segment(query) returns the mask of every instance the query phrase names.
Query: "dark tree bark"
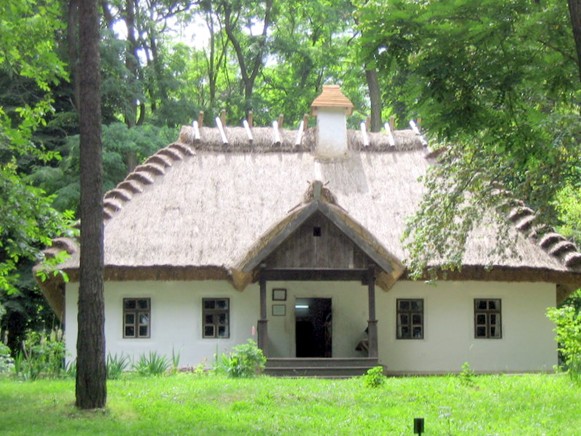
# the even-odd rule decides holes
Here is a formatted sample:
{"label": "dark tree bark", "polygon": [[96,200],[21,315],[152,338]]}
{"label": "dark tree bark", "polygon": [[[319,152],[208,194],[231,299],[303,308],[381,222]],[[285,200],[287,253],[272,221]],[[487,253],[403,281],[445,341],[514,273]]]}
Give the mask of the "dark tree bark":
{"label": "dark tree bark", "polygon": [[581,80],[581,0],[568,0],[568,3],[571,21],[573,34],[576,46],[577,60],[580,82]]}
{"label": "dark tree bark", "polygon": [[103,284],[103,219],[100,86],[99,24],[97,9],[97,0],[79,0],[79,15],[80,63],[79,67],[80,89],[80,155],[81,189],[80,209],[81,229],[80,280],[78,310],[77,366],[76,385],[76,407],[83,409],[103,408],[106,403],[106,381]]}
{"label": "dark tree bark", "polygon": [[371,124],[370,128],[371,132],[380,132],[382,125],[381,113],[382,109],[381,96],[376,68],[368,68],[366,71],[366,76],[369,93],[371,110]]}

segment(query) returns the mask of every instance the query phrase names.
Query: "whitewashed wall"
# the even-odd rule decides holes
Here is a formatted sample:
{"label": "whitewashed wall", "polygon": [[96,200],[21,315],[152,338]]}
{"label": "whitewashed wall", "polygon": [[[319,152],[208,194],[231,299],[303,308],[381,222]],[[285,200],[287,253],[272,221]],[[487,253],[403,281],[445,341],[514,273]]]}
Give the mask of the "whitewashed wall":
{"label": "whitewashed wall", "polygon": [[[215,354],[229,351],[232,346],[245,342],[252,337],[252,326],[256,324],[259,315],[258,300],[259,302],[258,288],[249,288],[243,293],[235,290],[226,282],[214,281],[192,282],[107,282],[105,286],[105,328],[107,353],[118,354],[122,353],[136,359],[141,355],[150,351],[156,351],[171,358],[173,350],[180,353],[180,362],[182,366],[192,366],[205,361],[208,366],[212,366]],[[202,339],[202,299],[207,297],[218,298],[230,298],[230,320],[231,326],[229,339]],[[151,298],[151,325],[150,338],[123,339],[123,298]],[[69,358],[74,359],[76,352],[78,283],[67,285],[66,300],[66,341]]]}
{"label": "whitewashed wall", "polygon": [[[380,361],[392,373],[444,373],[460,371],[463,362],[468,362],[474,370],[495,372],[548,371],[558,362],[552,325],[545,315],[546,308],[555,304],[555,286],[548,284],[481,282],[440,282],[436,287],[416,282],[399,282],[388,292],[376,290]],[[156,351],[170,357],[173,350],[180,353],[182,366],[192,366],[204,361],[210,366],[216,353],[228,352],[231,347],[248,340],[259,317],[259,291],[257,285],[250,286],[243,292],[236,291],[226,282],[215,281],[193,282],[151,282],[107,282],[105,293],[107,352],[130,355],[134,358],[150,351]],[[333,315],[333,357],[363,356],[355,348],[367,326],[368,312],[367,287],[354,282],[269,282],[267,291],[269,342],[269,354],[274,357],[296,356],[294,304],[297,298],[331,298]],[[122,300],[128,298],[151,298],[151,337],[147,339],[122,339]],[[424,298],[424,340],[396,340],[396,298]],[[230,297],[230,339],[202,339],[202,299],[206,297]],[[473,298],[502,298],[502,339],[474,339]],[[78,287],[77,283],[66,286],[66,341],[70,360],[75,356]],[[272,288],[287,288],[287,301],[272,301]],[[272,316],[272,303],[286,305],[286,316]]]}
{"label": "whitewashed wall", "polygon": [[[381,362],[392,372],[458,372],[465,361],[475,370],[485,372],[550,371],[557,362],[557,355],[552,323],[545,316],[546,308],[556,304],[555,285],[539,283],[465,282],[441,282],[434,286],[413,282],[399,282],[389,293],[378,294],[378,313],[381,346],[380,351]],[[395,302],[397,298],[424,298],[424,340],[395,340]],[[474,315],[473,302],[475,298],[502,298],[502,339],[474,339]]]}

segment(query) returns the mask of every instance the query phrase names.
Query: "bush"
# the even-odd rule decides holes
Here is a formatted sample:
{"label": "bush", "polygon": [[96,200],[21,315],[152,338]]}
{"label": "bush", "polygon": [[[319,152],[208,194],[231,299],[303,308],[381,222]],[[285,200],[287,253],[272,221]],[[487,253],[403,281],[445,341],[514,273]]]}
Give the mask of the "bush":
{"label": "bush", "polygon": [[49,333],[29,331],[23,344],[22,349],[16,356],[14,363],[15,372],[21,377],[28,380],[34,380],[42,377],[49,378],[57,378],[65,374],[64,360],[66,351],[63,339],[62,331],[55,329]]}
{"label": "bush", "polygon": [[149,352],[149,355],[141,355],[138,361],[134,364],[133,369],[139,374],[144,376],[155,375],[161,375],[168,371],[170,367],[170,363],[166,357],[155,352]]}
{"label": "bush", "polygon": [[229,377],[238,378],[247,378],[255,376],[264,370],[266,359],[262,351],[252,339],[245,344],[238,345],[233,348],[231,353],[222,355],[218,362],[218,371],[224,371]]}
{"label": "bush", "polygon": [[0,341],[0,376],[8,374],[14,369],[14,361],[11,356],[9,347],[4,344]]}
{"label": "bush", "polygon": [[385,383],[386,377],[383,372],[384,368],[381,366],[377,366],[368,370],[364,376],[363,374],[363,383],[365,387],[372,388],[377,388],[381,386]]}
{"label": "bush", "polygon": [[114,380],[118,379],[124,371],[128,368],[130,361],[129,357],[123,354],[119,355],[116,354],[112,355],[109,353],[106,360],[106,367],[107,379]]}
{"label": "bush", "polygon": [[581,381],[581,314],[573,306],[564,306],[560,308],[549,308],[547,315],[556,325],[555,329],[559,350],[563,358],[565,364],[565,368],[573,380]]}

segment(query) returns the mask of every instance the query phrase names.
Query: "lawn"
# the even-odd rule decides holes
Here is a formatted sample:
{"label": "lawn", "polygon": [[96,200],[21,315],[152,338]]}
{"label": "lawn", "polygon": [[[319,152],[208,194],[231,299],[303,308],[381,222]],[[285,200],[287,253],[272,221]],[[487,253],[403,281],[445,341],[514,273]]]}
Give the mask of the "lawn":
{"label": "lawn", "polygon": [[0,434],[113,434],[117,435],[170,434],[266,434],[384,435],[413,434],[413,417],[425,417],[425,435],[572,435],[581,433],[581,386],[574,384],[564,375],[478,376],[467,381],[457,376],[435,377],[390,378],[379,388],[364,387],[361,379],[337,380],[259,378],[255,379],[229,379],[218,376],[195,376],[189,372],[172,376],[144,378],[132,375],[108,383],[108,405],[105,411],[81,412],[74,408],[74,380],[18,381],[4,378],[0,380]]}

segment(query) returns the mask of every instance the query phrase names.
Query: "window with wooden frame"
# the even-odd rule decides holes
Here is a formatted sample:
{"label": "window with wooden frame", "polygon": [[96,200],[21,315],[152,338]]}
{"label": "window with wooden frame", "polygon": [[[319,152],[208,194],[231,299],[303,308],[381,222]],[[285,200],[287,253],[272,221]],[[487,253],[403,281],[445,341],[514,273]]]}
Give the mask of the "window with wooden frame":
{"label": "window with wooden frame", "polygon": [[204,298],[202,302],[203,310],[202,318],[203,320],[203,338],[229,338],[229,298]]}
{"label": "window with wooden frame", "polygon": [[502,338],[501,301],[500,299],[474,299],[474,318],[475,338],[498,339]]}
{"label": "window with wooden frame", "polygon": [[424,335],[424,299],[396,299],[397,313],[397,339],[423,339]]}
{"label": "window with wooden frame", "polygon": [[125,298],[123,301],[123,338],[150,338],[151,303],[149,298]]}

